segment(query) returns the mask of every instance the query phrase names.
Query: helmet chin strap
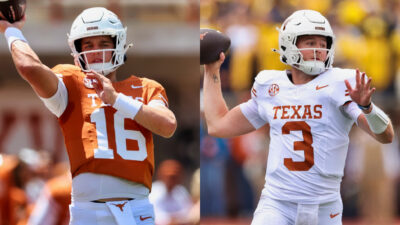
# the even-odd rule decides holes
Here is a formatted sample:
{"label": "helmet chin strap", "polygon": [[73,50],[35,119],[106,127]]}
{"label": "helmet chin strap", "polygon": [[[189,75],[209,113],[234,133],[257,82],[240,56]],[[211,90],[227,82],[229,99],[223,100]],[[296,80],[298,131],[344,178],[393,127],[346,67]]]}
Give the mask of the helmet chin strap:
{"label": "helmet chin strap", "polygon": [[112,62],[108,62],[106,63],[96,63],[88,64],[87,68],[88,70],[92,70],[105,76],[106,76],[112,72],[116,69]]}
{"label": "helmet chin strap", "polygon": [[324,62],[320,61],[312,60],[314,61],[305,61],[297,68],[302,71],[308,75],[313,76],[319,75],[320,74],[326,70]]}

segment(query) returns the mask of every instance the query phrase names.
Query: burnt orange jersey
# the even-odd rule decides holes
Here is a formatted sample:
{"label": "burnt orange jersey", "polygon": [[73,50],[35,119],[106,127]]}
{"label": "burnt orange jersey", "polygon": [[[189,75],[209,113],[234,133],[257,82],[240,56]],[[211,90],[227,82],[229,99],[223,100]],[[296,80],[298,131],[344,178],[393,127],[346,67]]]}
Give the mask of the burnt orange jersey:
{"label": "burnt orange jersey", "polygon": [[20,218],[25,212],[24,211],[27,201],[24,191],[19,188],[15,186],[14,181],[13,173],[18,164],[18,159],[14,156],[10,155],[0,154],[0,224],[6,224],[13,225],[17,223]]}
{"label": "burnt orange jersey", "polygon": [[48,181],[46,185],[52,198],[55,202],[57,206],[53,210],[57,211],[56,215],[48,215],[53,217],[57,216],[54,220],[54,224],[57,225],[69,224],[69,205],[71,201],[71,178],[67,175],[63,174]]}
{"label": "burnt orange jersey", "polygon": [[[59,122],[62,128],[70,161],[71,171],[73,177],[81,173],[88,172],[110,175],[143,184],[151,189],[151,185],[154,166],[153,138],[151,132],[137,123],[131,118],[125,118],[111,106],[103,103],[92,87],[91,81],[85,78],[85,75],[80,68],[72,65],[59,65],[53,68],[53,72],[61,77],[68,91],[68,103],[66,109],[59,118]],[[113,83],[114,88],[119,92],[147,104],[152,101],[157,102],[161,101],[166,105],[168,104],[166,94],[164,88],[158,83],[149,79],[132,76],[127,79],[122,81]]]}
{"label": "burnt orange jersey", "polygon": [[69,224],[70,219],[69,212],[69,205],[71,202],[71,186],[72,184],[70,175],[65,173],[53,178],[46,182],[45,186],[42,190],[41,194],[34,204],[30,207],[31,209],[27,218],[19,221],[18,225],[48,224],[55,225],[65,225]]}

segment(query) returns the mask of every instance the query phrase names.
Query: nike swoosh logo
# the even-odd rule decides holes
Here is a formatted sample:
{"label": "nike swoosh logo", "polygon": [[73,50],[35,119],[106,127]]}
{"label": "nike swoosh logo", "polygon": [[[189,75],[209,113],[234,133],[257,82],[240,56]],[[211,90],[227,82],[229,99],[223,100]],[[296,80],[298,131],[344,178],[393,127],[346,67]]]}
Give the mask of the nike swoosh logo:
{"label": "nike swoosh logo", "polygon": [[332,219],[340,214],[341,213],[338,213],[334,214],[330,214],[330,218]]}
{"label": "nike swoosh logo", "polygon": [[142,221],[152,218],[152,216],[144,217],[140,216],[140,220]]}
{"label": "nike swoosh logo", "polygon": [[321,89],[329,86],[330,85],[318,86],[317,84],[316,89],[316,90],[320,90]]}
{"label": "nike swoosh logo", "polygon": [[131,85],[131,88],[134,89],[143,88],[143,86],[139,86]]}

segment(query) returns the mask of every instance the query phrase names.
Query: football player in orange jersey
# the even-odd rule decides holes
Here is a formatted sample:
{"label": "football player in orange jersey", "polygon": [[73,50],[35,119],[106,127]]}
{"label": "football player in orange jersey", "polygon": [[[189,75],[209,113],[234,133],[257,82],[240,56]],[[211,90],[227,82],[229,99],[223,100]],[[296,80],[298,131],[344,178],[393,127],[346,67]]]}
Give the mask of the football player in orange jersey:
{"label": "football player in orange jersey", "polygon": [[5,34],[16,68],[22,78],[26,80],[52,113],[57,116],[63,132],[70,161],[72,177],[72,196],[70,208],[71,217],[70,224],[154,224],[154,214],[152,205],[148,201],[154,167],[154,158],[152,133],[168,138],[172,136],[177,126],[174,113],[168,109],[168,102],[165,90],[159,83],[149,79],[132,76],[122,81],[117,81],[117,68],[125,62],[125,54],[130,45],[126,45],[126,30],[117,16],[106,8],[97,7],[84,10],[74,21],[67,40],[74,57],[75,65],[60,64],[51,69],[40,61],[21,32],[25,19],[13,24],[0,20],[0,31]]}
{"label": "football player in orange jersey", "polygon": [[25,213],[27,211],[21,209],[25,209],[27,202],[27,197],[23,189],[16,185],[17,176],[18,176],[15,170],[20,162],[18,158],[12,155],[0,154],[0,224],[8,224],[13,225],[17,223]]}
{"label": "football player in orange jersey", "polygon": [[281,55],[281,61],[291,67],[288,71],[264,70],[257,75],[251,93],[251,99],[229,110],[221,92],[220,68],[225,58],[224,52],[220,54],[219,61],[204,66],[204,110],[209,134],[218,137],[232,137],[251,132],[265,125],[270,127],[270,142],[265,184],[260,200],[254,214],[252,225],[341,225],[343,206],[340,194],[340,185],[344,170],[349,141],[349,133],[354,123],[380,143],[391,143],[394,135],[392,124],[389,118],[379,107],[372,103],[371,97],[375,90],[371,85],[371,78],[357,70],[332,67],[335,43],[335,37],[327,19],[318,12],[311,10],[298,10],[286,19],[279,30],[279,50],[275,50]]}
{"label": "football player in orange jersey", "polygon": [[29,216],[28,223],[26,224],[33,225],[39,225],[43,224],[50,225],[65,225],[69,223],[69,219],[68,206],[70,204],[71,196],[71,179],[70,174],[66,172],[51,179],[47,181],[40,195],[32,208],[32,212]]}

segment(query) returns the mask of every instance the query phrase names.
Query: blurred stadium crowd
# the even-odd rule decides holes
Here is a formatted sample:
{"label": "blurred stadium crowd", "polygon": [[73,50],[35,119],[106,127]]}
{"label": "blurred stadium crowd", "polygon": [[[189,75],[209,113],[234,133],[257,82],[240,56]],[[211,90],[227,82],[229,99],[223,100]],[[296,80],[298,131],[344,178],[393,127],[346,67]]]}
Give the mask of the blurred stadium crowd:
{"label": "blurred stadium crowd", "polygon": [[[83,9],[98,6],[105,7],[115,12],[128,29],[128,41],[134,42],[134,46],[128,53],[128,60],[117,75],[122,79],[132,74],[152,78],[165,85],[171,109],[175,113],[179,125],[174,136],[167,140],[154,136],[155,154],[154,189],[150,199],[154,204],[157,215],[156,225],[181,225],[198,224],[200,219],[199,200],[200,196],[199,145],[199,127],[198,120],[199,114],[198,91],[198,76],[188,76],[188,74],[198,74],[198,34],[199,6],[197,1],[187,0],[160,1],[156,0],[142,1],[118,0],[81,1],[76,0],[28,0],[27,5],[27,21],[23,29],[24,34],[43,62],[50,67],[60,63],[73,63],[67,43],[67,34],[74,19]],[[56,119],[45,107],[32,90],[17,74],[11,59],[5,40],[0,40],[0,208],[0,225],[22,225],[26,224],[55,225],[68,224],[71,186],[71,178],[63,138]]]}
{"label": "blurred stadium crowd", "polygon": [[[68,162],[63,161],[54,163],[47,151],[25,148],[19,151],[18,155],[6,154],[0,154],[0,224],[5,225],[65,225],[69,224],[69,205],[71,201],[71,177]],[[198,169],[193,173],[189,185],[184,185],[185,173],[183,165],[178,160],[168,159],[161,162],[157,167],[156,178],[149,199],[154,205],[157,225],[190,225],[199,224],[200,218],[200,170]]]}
{"label": "blurred stadium crowd", "polygon": [[[293,12],[300,9],[311,9],[319,11],[328,18],[336,36],[336,48],[334,66],[345,68],[358,68],[372,78],[373,85],[378,89],[373,98],[374,103],[386,109],[395,126],[396,139],[391,145],[381,145],[360,133],[357,128],[353,129],[342,187],[342,194],[344,205],[343,218],[348,219],[362,219],[367,224],[390,224],[395,218],[400,216],[399,150],[398,146],[400,110],[399,104],[400,98],[400,0],[282,0],[200,0],[200,27],[220,30],[231,38],[231,49],[221,69],[222,88],[228,105],[233,106],[250,98],[250,89],[254,79],[259,71],[269,69],[283,70],[285,66],[279,59],[279,54],[272,52],[271,48],[278,48],[278,32],[276,28]],[[263,187],[268,148],[268,136],[264,128],[249,134],[231,139],[218,139],[208,136],[202,115],[201,122],[201,208],[202,218],[213,217],[251,217],[259,198],[260,192]]]}

